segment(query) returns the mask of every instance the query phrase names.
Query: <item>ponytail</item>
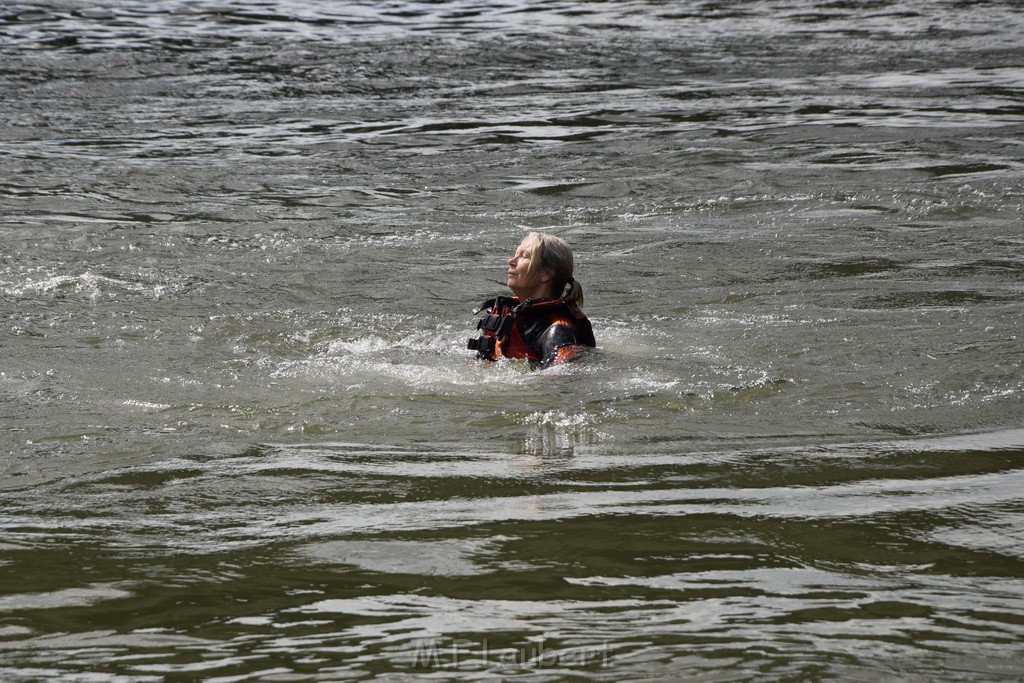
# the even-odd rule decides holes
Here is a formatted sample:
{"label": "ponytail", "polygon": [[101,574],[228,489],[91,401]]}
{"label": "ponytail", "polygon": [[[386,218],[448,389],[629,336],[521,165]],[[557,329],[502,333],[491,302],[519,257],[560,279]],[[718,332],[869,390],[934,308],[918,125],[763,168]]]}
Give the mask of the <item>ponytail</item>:
{"label": "ponytail", "polygon": [[563,287],[565,291],[561,298],[568,303],[578,306],[583,306],[583,289],[581,284],[572,277]]}

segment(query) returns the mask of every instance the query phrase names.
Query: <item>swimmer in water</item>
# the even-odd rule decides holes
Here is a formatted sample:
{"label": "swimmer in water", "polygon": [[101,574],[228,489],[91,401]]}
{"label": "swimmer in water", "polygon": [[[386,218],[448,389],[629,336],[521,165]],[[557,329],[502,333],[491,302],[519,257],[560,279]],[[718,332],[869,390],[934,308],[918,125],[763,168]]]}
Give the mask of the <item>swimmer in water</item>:
{"label": "swimmer in water", "polygon": [[478,359],[495,360],[499,357],[527,359],[533,364],[543,368],[575,359],[596,343],[590,323],[579,307],[583,302],[582,286],[573,278],[573,252],[564,240],[548,234],[529,232],[508,262],[507,283],[514,297],[500,296],[483,303],[477,312],[488,311],[478,324],[481,335],[469,341],[468,348],[476,350]]}

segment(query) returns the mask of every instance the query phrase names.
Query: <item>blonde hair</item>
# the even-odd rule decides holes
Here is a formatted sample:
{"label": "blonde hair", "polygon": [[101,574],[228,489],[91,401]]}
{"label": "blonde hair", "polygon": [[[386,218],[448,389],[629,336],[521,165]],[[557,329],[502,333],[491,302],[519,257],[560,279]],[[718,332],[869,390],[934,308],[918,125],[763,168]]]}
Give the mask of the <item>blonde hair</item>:
{"label": "blonde hair", "polygon": [[548,271],[552,276],[552,293],[571,304],[583,305],[583,288],[573,277],[574,264],[572,251],[568,244],[560,238],[546,233],[531,232],[526,236],[532,247],[532,255],[528,273]]}

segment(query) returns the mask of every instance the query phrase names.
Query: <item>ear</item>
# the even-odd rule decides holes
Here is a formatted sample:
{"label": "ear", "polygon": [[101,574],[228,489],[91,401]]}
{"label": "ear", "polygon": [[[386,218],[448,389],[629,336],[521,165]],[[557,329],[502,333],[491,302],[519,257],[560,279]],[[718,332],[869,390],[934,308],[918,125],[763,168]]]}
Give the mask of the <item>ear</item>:
{"label": "ear", "polygon": [[539,282],[541,283],[548,284],[552,282],[554,277],[554,271],[546,269],[541,271],[539,275]]}

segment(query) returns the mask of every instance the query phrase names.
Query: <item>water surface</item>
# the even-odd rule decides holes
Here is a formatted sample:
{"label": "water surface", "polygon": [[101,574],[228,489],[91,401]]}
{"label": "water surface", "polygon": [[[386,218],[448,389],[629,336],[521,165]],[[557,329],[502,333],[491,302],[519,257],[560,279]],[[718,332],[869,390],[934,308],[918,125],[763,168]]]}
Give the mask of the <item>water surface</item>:
{"label": "water surface", "polygon": [[[1014,2],[367,2],[141,2],[22,2],[0,8],[0,465],[0,679],[81,681],[476,680],[1018,680],[1024,673],[1024,557],[1022,324],[1024,177],[1024,13]],[[465,349],[477,303],[502,291],[505,260],[528,229],[555,232],[572,243],[600,349],[584,362],[536,373],[513,361],[482,367]]]}

